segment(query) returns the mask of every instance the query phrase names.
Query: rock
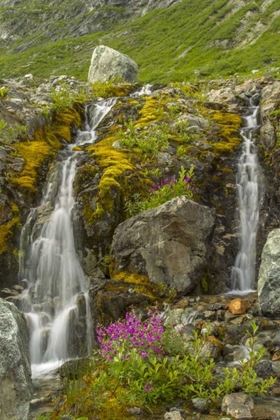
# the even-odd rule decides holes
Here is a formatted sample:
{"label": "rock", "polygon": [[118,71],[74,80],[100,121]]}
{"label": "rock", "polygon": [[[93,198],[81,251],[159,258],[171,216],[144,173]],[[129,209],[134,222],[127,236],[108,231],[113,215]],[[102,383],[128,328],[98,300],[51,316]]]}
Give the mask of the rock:
{"label": "rock", "polygon": [[93,52],[91,60],[91,64],[89,69],[88,78],[88,82],[93,83],[99,81],[104,82],[108,80],[118,79],[119,78],[124,81],[129,83],[133,83],[137,81],[138,67],[136,63],[128,56],[106,46],[101,46],[96,47]]}
{"label": "rock", "polygon": [[210,409],[211,401],[203,398],[193,398],[191,401],[193,405],[199,412],[204,413],[209,413]]}
{"label": "rock", "polygon": [[164,420],[183,420],[183,417],[182,417],[180,412],[178,411],[173,411],[165,413],[164,418]]}
{"label": "rock", "polygon": [[274,148],[276,144],[277,138],[275,130],[273,126],[270,121],[268,121],[264,123],[260,129],[260,139],[261,143],[267,151],[272,151]]}
{"label": "rock", "polygon": [[0,416],[1,420],[27,420],[32,391],[31,372],[30,367],[28,341],[28,329],[23,315],[18,311],[14,305],[0,299]]}
{"label": "rock", "polygon": [[173,199],[154,209],[148,210],[120,224],[115,232],[112,244],[112,267],[114,267],[113,278],[115,273],[122,271],[130,273],[137,273],[148,277],[151,283],[156,284],[162,283],[183,293],[188,293],[196,287],[201,278],[202,273],[207,263],[207,257],[210,250],[211,240],[214,228],[214,215],[211,209],[188,200],[184,195]]}
{"label": "rock", "polygon": [[260,308],[263,315],[274,318],[280,316],[280,229],[275,229],[269,234],[265,245],[263,249],[260,270],[259,269],[258,289],[258,293]]}
{"label": "rock", "polygon": [[238,419],[242,420],[249,419],[253,418],[252,411],[254,408],[254,403],[251,397],[244,393],[234,393],[225,396],[222,401],[222,405],[221,407],[222,411],[228,415],[231,415],[234,419]]}
{"label": "rock", "polygon": [[235,298],[237,299],[233,299],[228,305],[228,310],[233,314],[242,314],[246,313],[247,308],[247,304],[246,301],[240,298]]}

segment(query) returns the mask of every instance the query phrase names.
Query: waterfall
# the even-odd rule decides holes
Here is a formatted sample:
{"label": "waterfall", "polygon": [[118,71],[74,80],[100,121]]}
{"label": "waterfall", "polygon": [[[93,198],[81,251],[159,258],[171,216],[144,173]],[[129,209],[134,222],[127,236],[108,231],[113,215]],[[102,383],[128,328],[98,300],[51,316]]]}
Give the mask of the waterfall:
{"label": "waterfall", "polygon": [[239,160],[236,181],[239,218],[239,249],[231,275],[231,286],[233,291],[246,292],[252,291],[255,280],[256,240],[259,216],[259,171],[256,148],[254,142],[254,135],[258,126],[257,120],[259,107],[253,105],[252,100],[250,103],[250,114],[246,117],[244,117],[245,125],[241,132],[243,142],[242,153]]}
{"label": "waterfall", "polygon": [[50,369],[58,366],[65,360],[90,354],[93,341],[93,328],[89,302],[87,281],[76,253],[72,216],[75,203],[74,199],[73,184],[75,178],[77,161],[81,152],[73,151],[73,146],[88,143],[93,143],[97,138],[95,128],[115,104],[115,99],[86,105],[86,130],[79,132],[74,145],[69,145],[61,154],[61,160],[54,165],[44,192],[40,207],[31,210],[21,234],[19,277],[29,284],[23,299],[22,309],[26,314],[30,332],[30,351],[33,375],[40,375],[40,371],[46,371],[46,363]]}

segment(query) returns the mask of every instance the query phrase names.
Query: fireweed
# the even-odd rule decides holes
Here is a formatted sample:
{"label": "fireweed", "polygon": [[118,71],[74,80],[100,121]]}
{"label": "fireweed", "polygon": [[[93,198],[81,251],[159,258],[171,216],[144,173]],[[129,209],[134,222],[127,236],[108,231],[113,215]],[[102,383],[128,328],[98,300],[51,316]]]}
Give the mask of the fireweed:
{"label": "fireweed", "polygon": [[[99,367],[96,372],[92,388],[94,394],[100,402],[104,396],[104,405],[109,394],[113,398],[123,407],[136,404],[148,407],[168,402],[173,402],[179,398],[187,400],[193,397],[199,397],[207,399],[218,405],[225,394],[236,391],[244,391],[252,395],[260,395],[265,394],[275,381],[273,378],[262,380],[258,378],[254,370],[255,365],[262,359],[263,353],[254,348],[254,339],[251,343],[250,359],[241,362],[242,369],[235,367],[225,368],[222,375],[215,377],[215,362],[205,350],[207,342],[211,333],[211,326],[204,328],[202,334],[194,331],[192,339],[186,341],[183,332],[172,326],[164,328],[162,318],[157,311],[151,311],[145,321],[141,321],[133,311],[126,314],[125,320],[116,322],[106,327],[98,326],[97,331],[97,337],[100,344],[100,350],[96,360]],[[256,336],[257,326],[251,335]]]}
{"label": "fireweed", "polygon": [[164,329],[162,324],[162,320],[159,313],[150,311],[148,313],[149,318],[145,321],[141,322],[133,311],[126,314],[126,317],[124,321],[119,321],[106,327],[99,326],[97,329],[97,339],[100,344],[101,355],[109,360],[113,360],[115,355],[119,354],[120,348],[120,344],[124,344],[124,351],[123,358],[128,358],[132,349],[136,350],[138,354],[145,358],[149,355],[150,357],[153,353],[158,354],[164,354],[163,345],[161,341],[163,336]]}
{"label": "fireweed", "polygon": [[177,179],[175,176],[161,180],[153,185],[149,190],[150,195],[148,199],[142,200],[140,194],[135,194],[126,204],[126,211],[128,211],[131,217],[145,210],[154,208],[176,197],[183,195],[187,196],[187,198],[192,199],[193,195],[193,189],[191,185],[191,180],[194,174],[194,167],[192,164],[188,172],[187,172],[185,168],[182,166],[179,173],[179,177]]}

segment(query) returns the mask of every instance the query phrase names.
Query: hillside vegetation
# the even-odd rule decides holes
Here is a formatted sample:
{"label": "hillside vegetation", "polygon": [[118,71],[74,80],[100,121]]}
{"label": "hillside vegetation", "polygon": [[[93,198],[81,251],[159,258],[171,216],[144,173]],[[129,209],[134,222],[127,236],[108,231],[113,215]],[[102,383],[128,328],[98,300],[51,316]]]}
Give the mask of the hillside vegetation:
{"label": "hillside vegetation", "polygon": [[87,7],[76,1],[45,2],[44,0],[14,2],[0,1],[0,77],[5,78],[22,76],[29,73],[42,77],[48,77],[54,74],[66,74],[86,81],[92,51],[95,46],[101,44],[107,45],[127,54],[139,64],[139,82],[146,82],[187,80],[196,77],[210,78],[219,76],[246,75],[259,71],[258,75],[271,72],[276,77],[280,66],[280,4],[278,0],[257,0],[253,1],[237,0],[183,0],[163,9],[155,9],[141,16],[129,13],[136,4],[130,0],[127,7],[114,6],[100,7]]}

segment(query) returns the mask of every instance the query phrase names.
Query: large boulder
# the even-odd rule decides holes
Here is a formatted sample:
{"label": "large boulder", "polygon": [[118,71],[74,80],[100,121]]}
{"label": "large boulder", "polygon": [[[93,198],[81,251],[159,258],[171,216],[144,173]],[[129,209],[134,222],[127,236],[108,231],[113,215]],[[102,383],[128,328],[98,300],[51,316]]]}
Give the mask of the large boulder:
{"label": "large boulder", "polygon": [[32,388],[30,364],[29,358],[28,335],[28,329],[24,317],[13,304],[4,301],[0,298],[0,416],[1,420],[27,420],[30,402],[32,394]]}
{"label": "large boulder", "polygon": [[154,209],[148,210],[120,224],[115,232],[112,244],[112,260],[113,274],[124,271],[130,273],[136,273],[146,276],[154,284],[162,283],[167,286],[175,289],[181,293],[187,293],[195,288],[202,276],[203,271],[207,263],[207,258],[214,229],[214,215],[211,209],[189,200],[184,196],[180,196]]}
{"label": "large boulder", "polygon": [[280,229],[275,229],[269,233],[266,243],[263,249],[258,282],[258,292],[259,302],[262,314],[269,317],[280,317]]}
{"label": "large boulder", "polygon": [[124,81],[129,83],[133,83],[137,81],[138,69],[137,64],[128,56],[106,46],[97,46],[94,50],[92,55],[91,62],[88,75],[88,82],[93,83],[99,81],[104,82],[108,80],[120,79]]}

